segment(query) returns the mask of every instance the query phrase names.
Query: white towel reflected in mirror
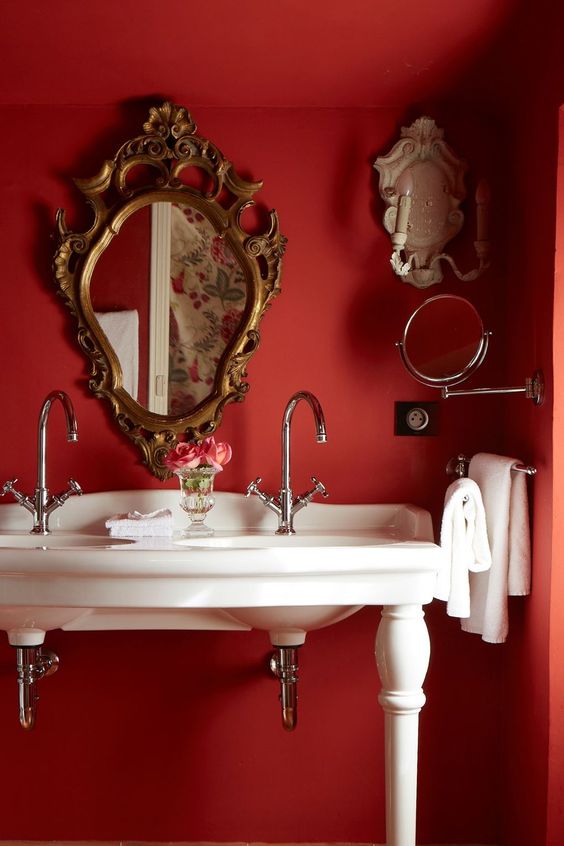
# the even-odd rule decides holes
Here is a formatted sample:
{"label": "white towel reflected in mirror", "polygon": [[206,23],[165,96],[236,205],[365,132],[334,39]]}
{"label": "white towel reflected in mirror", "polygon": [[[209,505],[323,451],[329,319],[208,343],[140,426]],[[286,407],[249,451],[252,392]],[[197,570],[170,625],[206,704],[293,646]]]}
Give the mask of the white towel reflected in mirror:
{"label": "white towel reflected in mirror", "polygon": [[137,310],[122,310],[111,312],[94,312],[95,316],[118,357],[122,372],[122,386],[136,402],[138,398],[139,368],[139,316]]}

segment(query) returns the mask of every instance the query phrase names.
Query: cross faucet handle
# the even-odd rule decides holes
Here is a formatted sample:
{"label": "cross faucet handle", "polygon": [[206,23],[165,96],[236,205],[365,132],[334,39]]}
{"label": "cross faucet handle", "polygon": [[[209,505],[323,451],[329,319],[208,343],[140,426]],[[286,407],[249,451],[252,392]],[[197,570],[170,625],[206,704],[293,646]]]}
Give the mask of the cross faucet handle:
{"label": "cross faucet handle", "polygon": [[324,498],[328,498],[329,494],[323,483],[318,480],[315,476],[311,476],[311,480],[315,486],[315,492],[321,494]]}
{"label": "cross faucet handle", "polygon": [[254,494],[258,494],[259,492],[258,487],[262,480],[263,477],[257,476],[255,480],[249,483],[247,487],[245,496],[248,497]]}
{"label": "cross faucet handle", "polygon": [[1,493],[0,491],[0,496],[4,496],[8,493],[14,492],[13,491],[13,485],[19,480],[16,478],[13,479],[5,482],[3,486]]}
{"label": "cross faucet handle", "polygon": [[53,496],[48,506],[48,513],[50,513],[57,508],[63,505],[71,496],[75,495],[82,496],[83,492],[81,486],[73,478],[69,478],[68,486],[67,490],[60,494]]}
{"label": "cross faucet handle", "polygon": [[83,491],[81,487],[77,481],[72,478],[69,478],[69,495],[75,494],[79,496],[83,496]]}

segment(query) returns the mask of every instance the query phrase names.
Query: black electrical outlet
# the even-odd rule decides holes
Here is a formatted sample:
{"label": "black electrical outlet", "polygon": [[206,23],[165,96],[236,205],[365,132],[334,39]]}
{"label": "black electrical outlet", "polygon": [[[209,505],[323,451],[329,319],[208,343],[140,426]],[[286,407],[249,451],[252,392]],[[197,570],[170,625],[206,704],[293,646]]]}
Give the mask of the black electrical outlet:
{"label": "black electrical outlet", "polygon": [[403,402],[395,401],[395,435],[402,436],[433,436],[438,434],[438,402]]}

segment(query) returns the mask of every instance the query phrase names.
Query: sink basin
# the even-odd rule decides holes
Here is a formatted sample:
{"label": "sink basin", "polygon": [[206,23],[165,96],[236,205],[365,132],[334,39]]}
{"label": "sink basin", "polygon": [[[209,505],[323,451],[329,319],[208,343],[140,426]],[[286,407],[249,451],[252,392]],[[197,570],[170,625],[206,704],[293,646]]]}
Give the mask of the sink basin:
{"label": "sink basin", "polygon": [[201,547],[213,549],[284,549],[317,548],[371,546],[388,543],[390,539],[390,532],[379,537],[376,531],[369,530],[353,532],[347,532],[343,530],[310,530],[301,530],[298,535],[277,535],[272,532],[262,532],[244,531],[240,533],[218,531],[212,537],[194,538],[180,538],[174,541],[178,546],[195,547]]}
{"label": "sink basin", "polygon": [[[207,522],[217,530],[213,537],[194,539],[180,537],[187,519],[178,504],[178,493],[170,489],[89,494],[70,500],[53,514],[51,536],[29,535],[29,515],[17,504],[0,505],[0,628],[7,631],[11,643],[41,643],[47,630],[59,627],[68,630],[141,629],[264,629],[276,644],[300,644],[308,631],[337,622],[365,605],[431,602],[441,552],[433,542],[430,515],[413,505],[342,505],[312,503],[298,515],[295,536],[275,535],[276,520],[259,501],[220,491]],[[103,524],[108,515],[134,509],[147,512],[166,506],[173,510],[176,532],[173,538],[109,539]]]}
{"label": "sink basin", "polygon": [[31,549],[49,549],[53,548],[60,549],[71,547],[78,548],[110,547],[122,544],[130,544],[134,542],[130,539],[117,539],[106,536],[72,533],[57,532],[49,535],[39,535],[20,532],[16,533],[0,533],[0,549],[20,548]]}

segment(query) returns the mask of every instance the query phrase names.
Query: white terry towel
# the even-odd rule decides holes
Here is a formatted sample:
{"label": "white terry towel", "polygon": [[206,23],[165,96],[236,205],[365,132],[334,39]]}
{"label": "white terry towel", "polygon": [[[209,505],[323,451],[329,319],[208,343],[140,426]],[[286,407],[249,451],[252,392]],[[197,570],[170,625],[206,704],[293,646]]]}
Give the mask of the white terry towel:
{"label": "white terry towel", "polygon": [[501,643],[505,641],[508,631],[508,595],[526,595],[530,593],[531,571],[531,561],[527,491],[525,474],[510,472],[514,463],[521,463],[518,459],[484,453],[479,453],[472,458],[469,468],[469,475],[480,487],[485,508],[489,539],[492,556],[492,565],[489,572],[472,574],[470,578],[471,612],[469,619],[461,621],[463,631],[481,634],[484,641],[492,643]]}
{"label": "white terry towel", "polygon": [[135,511],[124,514],[118,514],[108,518],[105,524],[111,537],[170,537],[173,533],[172,513],[170,509],[161,509],[145,514]]}
{"label": "white terry towel", "polygon": [[134,400],[137,400],[138,394],[139,368],[139,318],[137,310],[122,310],[113,312],[94,312],[95,316],[114,350],[119,360],[122,372],[122,385]]}
{"label": "white terry towel", "polygon": [[440,544],[445,554],[445,560],[442,568],[438,573],[434,596],[447,602],[447,613],[451,616],[465,618],[470,616],[470,595],[469,572],[483,572],[491,567],[491,556],[487,533],[485,513],[480,490],[476,482],[468,478],[460,478],[453,482],[446,490],[440,536]]}

